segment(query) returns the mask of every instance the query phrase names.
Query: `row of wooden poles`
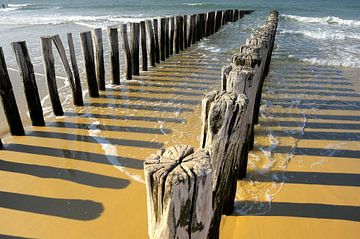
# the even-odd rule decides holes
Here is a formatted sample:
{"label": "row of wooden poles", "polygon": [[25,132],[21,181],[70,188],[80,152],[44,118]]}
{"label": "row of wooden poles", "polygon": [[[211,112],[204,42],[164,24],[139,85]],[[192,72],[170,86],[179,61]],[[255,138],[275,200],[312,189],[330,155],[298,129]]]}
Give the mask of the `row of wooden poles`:
{"label": "row of wooden poles", "polygon": [[[139,75],[140,59],[140,44],[142,53],[142,71],[148,71],[148,65],[155,67],[159,62],[164,61],[172,55],[184,50],[203,38],[212,35],[228,22],[235,22],[253,10],[222,10],[196,14],[176,16],[142,21],[138,23],[131,23],[108,27],[108,34],[111,68],[112,84],[120,85],[119,27],[121,36],[121,44],[125,57],[125,74],[127,80],[131,80],[133,75]],[[57,117],[64,114],[57,87],[56,78],[55,63],[52,44],[54,43],[60,58],[72,91],[73,101],[74,106],[84,106],[81,81],[77,63],[73,38],[71,33],[67,33],[67,39],[69,50],[70,62],[67,57],[65,48],[59,35],[41,37],[41,42],[46,79],[53,112]],[[99,91],[105,91],[105,71],[102,29],[98,28],[90,31],[80,33],[80,37],[87,83],[90,97],[99,97]],[[21,79],[22,79],[31,121],[33,126],[45,126],[45,122],[32,62],[25,41],[11,43],[15,55]],[[19,136],[26,135],[20,116],[8,72],[2,48],[0,46],[0,95],[11,134]],[[128,24],[130,28],[130,36],[128,39]],[[4,147],[0,139],[0,149]]]}
{"label": "row of wooden poles", "polygon": [[206,238],[215,239],[219,237],[219,228],[222,216],[233,214],[237,180],[246,177],[248,151],[253,148],[254,125],[258,123],[259,109],[263,82],[268,72],[274,43],[278,20],[278,11],[272,11],[265,25],[259,28],[233,56],[230,65],[223,66],[220,91],[212,91],[205,95],[202,101],[201,124],[201,137],[200,148],[195,151],[191,145],[176,145],[165,150],[162,150],[146,159],[144,167],[147,195],[148,219],[148,234],[151,239],[168,238],[178,238],[182,239],[195,238]]}

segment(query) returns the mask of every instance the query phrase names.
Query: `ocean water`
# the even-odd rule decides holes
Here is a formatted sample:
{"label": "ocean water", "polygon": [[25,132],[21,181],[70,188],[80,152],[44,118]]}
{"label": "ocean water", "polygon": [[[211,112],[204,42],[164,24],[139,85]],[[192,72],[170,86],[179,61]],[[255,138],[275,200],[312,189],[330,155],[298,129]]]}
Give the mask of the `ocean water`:
{"label": "ocean water", "polygon": [[102,27],[132,21],[137,21],[143,18],[161,16],[193,13],[226,8],[240,8],[255,9],[255,23],[261,24],[264,17],[270,9],[277,9],[281,13],[279,31],[280,36],[278,44],[284,45],[289,50],[288,54],[283,56],[292,60],[306,62],[316,65],[322,65],[360,68],[360,0],[346,0],[342,1],[330,0],[313,1],[309,0],[300,1],[290,0],[266,1],[225,0],[221,1],[163,0],[140,0],[136,1],[122,0],[106,0],[102,1],[90,0],[75,1],[65,0],[56,1],[44,0],[33,1],[29,0],[20,0],[10,1],[6,0],[2,2],[6,5],[6,9],[0,9],[0,44],[4,49],[10,66],[14,66],[13,58],[9,42],[22,40],[26,40],[28,44],[36,65],[41,63],[39,51],[39,37],[43,35],[59,34],[65,36],[66,32],[78,33],[89,28]]}

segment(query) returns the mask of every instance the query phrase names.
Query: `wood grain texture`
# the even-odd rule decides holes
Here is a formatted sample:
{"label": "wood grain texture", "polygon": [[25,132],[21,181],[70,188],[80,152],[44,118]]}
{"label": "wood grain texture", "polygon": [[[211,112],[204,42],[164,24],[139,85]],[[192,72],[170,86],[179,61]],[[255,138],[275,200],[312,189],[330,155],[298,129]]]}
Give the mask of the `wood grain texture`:
{"label": "wood grain texture", "polygon": [[97,28],[92,31],[92,35],[94,44],[95,60],[96,72],[96,76],[99,89],[100,90],[104,91],[105,89],[105,73],[104,56],[103,47],[102,30],[101,28]]}
{"label": "wood grain texture", "polygon": [[139,67],[139,56],[140,58],[139,51],[139,42],[140,28],[140,24],[138,23],[130,23],[130,33],[131,37],[130,42],[130,47],[132,66],[132,74],[137,76],[138,75],[140,74]]}
{"label": "wood grain texture", "polygon": [[141,41],[142,59],[142,69],[143,71],[147,71],[148,69],[148,56],[147,45],[147,41],[146,28],[145,21],[141,21],[140,24],[140,29]]}
{"label": "wood grain texture", "polygon": [[162,150],[146,159],[144,166],[147,196],[148,216],[148,230],[149,238],[153,239],[168,238],[179,238],[183,239],[198,238],[206,238],[212,216],[212,174],[209,155],[203,150],[194,151],[193,147],[186,145],[176,145],[165,150]]}
{"label": "wood grain texture", "polygon": [[151,66],[155,67],[156,63],[155,46],[155,39],[153,27],[152,22],[151,20],[146,20],[146,24],[148,43],[148,48],[150,64]]}

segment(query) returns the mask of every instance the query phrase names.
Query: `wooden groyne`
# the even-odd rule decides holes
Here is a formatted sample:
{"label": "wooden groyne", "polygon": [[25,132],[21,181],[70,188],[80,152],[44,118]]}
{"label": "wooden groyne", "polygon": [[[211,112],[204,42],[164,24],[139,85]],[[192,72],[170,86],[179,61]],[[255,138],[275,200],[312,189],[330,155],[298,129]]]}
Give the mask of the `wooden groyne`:
{"label": "wooden groyne", "polygon": [[[220,10],[216,12],[212,12],[161,18],[126,24],[120,25],[121,41],[121,46],[125,56],[125,78],[130,81],[133,75],[140,75],[140,48],[142,57],[142,70],[147,71],[149,66],[154,67],[161,61],[165,61],[173,54],[184,50],[204,37],[215,33],[225,24],[239,20],[246,14],[250,14],[253,10]],[[62,41],[58,35],[42,37],[41,41],[44,65],[49,94],[54,115],[60,116],[64,114],[57,87],[54,57],[52,46],[54,42],[59,55],[73,94],[73,105],[78,106],[84,106],[81,83],[75,51],[72,34],[68,33],[68,42],[71,65],[68,60]],[[105,75],[103,38],[101,28],[80,33],[81,45],[86,75],[86,80],[90,97],[99,98],[99,91],[104,91],[106,82]],[[24,85],[27,104],[33,126],[44,126],[45,122],[31,59],[25,42],[12,42],[13,49],[19,69],[20,75]],[[12,88],[1,46],[0,49],[0,80],[1,97],[6,116],[12,135],[25,135],[15,99],[12,93]],[[108,33],[111,68],[111,84],[120,85],[120,55],[118,26],[109,26]],[[130,37],[128,37],[128,28],[130,28]]]}
{"label": "wooden groyne", "polygon": [[[144,166],[147,194],[148,220],[148,233],[150,238],[218,238],[221,218],[223,214],[231,214],[233,210],[237,179],[246,176],[248,150],[252,148],[254,133],[254,125],[258,122],[257,118],[260,104],[262,85],[268,72],[278,21],[278,11],[272,11],[266,23],[253,34],[232,58],[231,63],[223,67],[220,90],[210,92],[202,99],[200,149],[196,150],[191,145],[176,145],[165,150],[162,150],[146,159]],[[234,12],[225,11],[222,19],[232,19]],[[197,30],[198,36],[206,33]],[[199,14],[199,22],[203,21]]]}

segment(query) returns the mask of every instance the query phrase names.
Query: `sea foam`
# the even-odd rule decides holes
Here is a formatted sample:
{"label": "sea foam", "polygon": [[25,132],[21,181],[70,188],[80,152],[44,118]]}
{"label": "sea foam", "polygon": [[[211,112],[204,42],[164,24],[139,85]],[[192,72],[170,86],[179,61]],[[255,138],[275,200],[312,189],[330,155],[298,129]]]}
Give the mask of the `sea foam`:
{"label": "sea foam", "polygon": [[319,17],[308,17],[292,15],[283,14],[280,16],[284,19],[287,19],[296,21],[304,23],[317,23],[324,24],[339,25],[356,26],[360,26],[360,21],[354,20],[345,20],[335,16]]}

